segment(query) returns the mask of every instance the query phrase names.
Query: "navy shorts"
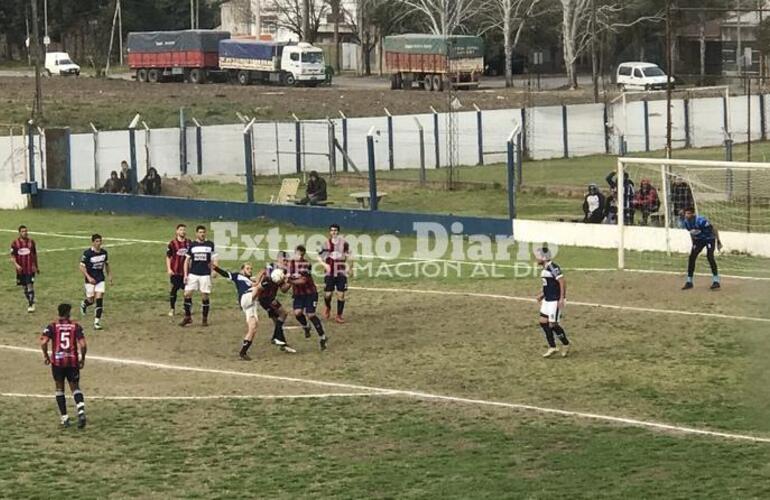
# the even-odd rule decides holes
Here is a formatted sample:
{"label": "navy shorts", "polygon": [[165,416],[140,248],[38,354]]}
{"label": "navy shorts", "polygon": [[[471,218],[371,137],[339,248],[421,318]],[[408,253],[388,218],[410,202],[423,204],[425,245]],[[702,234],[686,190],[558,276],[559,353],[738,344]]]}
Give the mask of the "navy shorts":
{"label": "navy shorts", "polygon": [[325,276],[324,280],[325,284],[324,292],[331,292],[335,290],[335,289],[339,292],[343,292],[347,291],[347,276],[343,275],[339,275],[335,276]]}
{"label": "navy shorts", "polygon": [[56,382],[63,382],[65,379],[71,383],[78,383],[80,375],[78,367],[62,367],[51,365],[52,372],[52,376]]}
{"label": "navy shorts", "polygon": [[258,298],[259,305],[268,313],[269,318],[278,318],[278,313],[281,307],[281,303],[273,298]]}
{"label": "navy shorts", "polygon": [[298,295],[293,297],[293,310],[302,310],[308,313],[315,313],[317,305],[318,300],[318,296],[317,292],[312,294],[302,295]]}
{"label": "navy shorts", "polygon": [[30,274],[16,274],[16,282],[18,286],[24,286],[34,284],[35,278],[35,272]]}
{"label": "navy shorts", "polygon": [[171,275],[170,278],[170,284],[175,288],[180,289],[184,289],[185,285],[184,280],[184,276],[182,275]]}

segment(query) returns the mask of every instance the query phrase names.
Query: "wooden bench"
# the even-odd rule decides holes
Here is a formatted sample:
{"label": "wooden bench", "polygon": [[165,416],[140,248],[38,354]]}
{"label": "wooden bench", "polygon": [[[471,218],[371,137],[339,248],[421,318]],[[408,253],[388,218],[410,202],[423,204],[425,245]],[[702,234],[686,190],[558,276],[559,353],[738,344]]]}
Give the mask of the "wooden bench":
{"label": "wooden bench", "polygon": [[284,178],[282,181],[278,195],[275,197],[271,197],[270,203],[281,204],[288,204],[296,202],[296,196],[300,183],[300,178]]}
{"label": "wooden bench", "polygon": [[[366,192],[359,192],[351,193],[349,196],[356,199],[358,203],[360,208],[368,208],[370,205],[370,194],[367,190]],[[388,193],[382,192],[377,194],[377,200],[378,204]]]}

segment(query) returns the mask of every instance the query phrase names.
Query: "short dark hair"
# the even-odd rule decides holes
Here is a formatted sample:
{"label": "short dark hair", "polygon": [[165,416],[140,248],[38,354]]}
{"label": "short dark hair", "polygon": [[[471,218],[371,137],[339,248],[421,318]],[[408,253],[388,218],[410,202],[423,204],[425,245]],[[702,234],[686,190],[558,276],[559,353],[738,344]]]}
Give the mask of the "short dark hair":
{"label": "short dark hair", "polygon": [[278,251],[277,256],[277,258],[281,258],[284,259],[288,258],[287,252],[285,251]]}
{"label": "short dark hair", "polygon": [[27,226],[25,225],[20,225],[18,228],[19,233],[22,229],[27,229]]}
{"label": "short dark hair", "polygon": [[206,230],[206,227],[203,225],[199,225],[197,226],[196,227],[196,232],[200,230]]}
{"label": "short dark hair", "polygon": [[70,315],[72,307],[71,304],[66,303],[62,303],[58,305],[58,313],[59,317],[64,318],[68,318]]}
{"label": "short dark hair", "polygon": [[306,247],[302,245],[298,245],[294,250],[302,253],[306,253]]}
{"label": "short dark hair", "polygon": [[181,224],[177,224],[176,229],[178,229],[182,227],[185,227],[186,229],[186,224],[180,223]]}
{"label": "short dark hair", "polygon": [[684,212],[690,212],[695,213],[695,211],[694,207],[686,207],[685,209],[684,207]]}
{"label": "short dark hair", "polygon": [[100,234],[96,233],[93,233],[91,237],[91,242],[95,242],[97,239],[100,240],[102,239],[102,236]]}
{"label": "short dark hair", "polygon": [[330,231],[332,229],[337,229],[335,230],[340,231],[340,227],[339,224],[335,223],[334,223],[329,226]]}

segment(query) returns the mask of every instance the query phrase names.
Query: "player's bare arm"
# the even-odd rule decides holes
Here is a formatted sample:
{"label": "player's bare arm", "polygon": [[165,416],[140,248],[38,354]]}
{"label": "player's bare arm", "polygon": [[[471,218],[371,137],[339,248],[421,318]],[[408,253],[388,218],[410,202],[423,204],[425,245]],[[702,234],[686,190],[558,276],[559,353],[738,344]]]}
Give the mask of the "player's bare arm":
{"label": "player's bare arm", "polygon": [[560,309],[564,307],[566,298],[566,290],[567,286],[566,284],[566,280],[562,274],[557,279],[560,285],[559,289],[560,289],[559,307]]}
{"label": "player's bare arm", "polygon": [[187,284],[188,280],[189,270],[191,259],[190,255],[187,255],[184,262],[183,267],[184,283]]}
{"label": "player's bare arm", "polygon": [[81,272],[87,281],[87,282],[91,284],[95,284],[96,283],[95,279],[88,274],[86,267],[84,263],[80,263],[79,267]]}
{"label": "player's bare arm", "polygon": [[717,248],[721,253],[723,247],[719,233],[718,229],[715,227],[713,227],[713,232],[715,236],[716,240]]}
{"label": "player's bare arm", "polygon": [[22,271],[22,267],[16,262],[15,256],[12,249],[11,255],[10,253],[9,259],[11,263],[15,268],[17,272],[18,273]]}
{"label": "player's bare arm", "polygon": [[79,367],[80,369],[84,368],[87,349],[87,343],[85,337],[81,337],[83,338],[78,339],[78,343],[79,349],[81,356],[79,363]]}
{"label": "player's bare arm", "polygon": [[175,274],[174,273],[171,267],[172,257],[166,256],[166,261],[167,273],[169,276],[173,276]]}
{"label": "player's bare arm", "polygon": [[113,283],[113,278],[111,270],[111,267],[108,261],[105,264],[105,270],[107,274],[107,276],[109,280],[110,285],[114,284]]}
{"label": "player's bare arm", "polygon": [[48,350],[48,346],[49,338],[45,335],[41,335],[39,339],[39,343],[42,351],[45,365],[50,365],[51,362]]}

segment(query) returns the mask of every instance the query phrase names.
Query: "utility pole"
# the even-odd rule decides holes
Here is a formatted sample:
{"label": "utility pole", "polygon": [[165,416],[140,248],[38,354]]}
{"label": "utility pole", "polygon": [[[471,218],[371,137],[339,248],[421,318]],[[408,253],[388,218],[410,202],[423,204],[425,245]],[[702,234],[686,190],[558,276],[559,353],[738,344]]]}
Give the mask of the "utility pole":
{"label": "utility pole", "polygon": [[119,37],[118,35],[119,49],[119,62],[122,67],[123,63],[123,52],[122,29],[122,7],[121,0],[117,0],[118,18],[118,31]]}
{"label": "utility pole", "polygon": [[302,0],[302,18],[301,29],[302,33],[301,40],[304,41],[310,41],[310,0]]}
{"label": "utility pole", "polygon": [[592,33],[591,36],[591,44],[592,72],[594,100],[595,104],[599,102],[598,64],[597,45],[596,41],[598,28],[597,25],[597,17],[596,0],[591,0],[592,19],[591,24]]}
{"label": "utility pole", "polygon": [[666,0],[666,56],[667,66],[666,70],[667,78],[667,89],[666,100],[667,104],[666,121],[666,158],[672,158],[672,115],[671,110],[672,102],[672,77],[671,70],[673,65],[672,44],[672,22],[671,17],[672,11],[671,6],[672,0]]}
{"label": "utility pole", "polygon": [[30,0],[31,4],[32,28],[32,39],[29,44],[32,50],[35,66],[35,95],[32,113],[32,119],[37,123],[42,120],[43,116],[42,91],[41,72],[42,56],[40,46],[39,19],[38,18],[38,0]]}
{"label": "utility pole", "polygon": [[190,29],[195,29],[195,0],[190,0]]}
{"label": "utility pole", "polygon": [[737,24],[736,28],[737,32],[736,37],[737,42],[736,57],[736,61],[738,74],[739,78],[742,74],[742,17],[741,0],[736,0],[737,4]]}

